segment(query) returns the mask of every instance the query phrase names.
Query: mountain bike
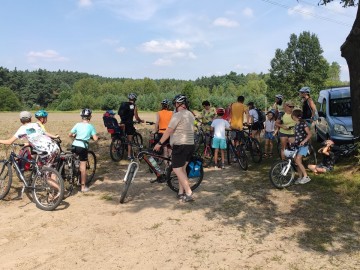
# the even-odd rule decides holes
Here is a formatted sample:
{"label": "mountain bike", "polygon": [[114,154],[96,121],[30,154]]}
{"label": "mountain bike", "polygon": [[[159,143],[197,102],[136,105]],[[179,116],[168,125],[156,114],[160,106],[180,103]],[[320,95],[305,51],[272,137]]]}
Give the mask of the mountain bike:
{"label": "mountain bike", "polygon": [[242,135],[243,137],[242,131],[234,129],[230,131],[226,131],[227,152],[227,156],[228,164],[231,165],[233,161],[234,162],[235,162],[239,165],[241,169],[246,170],[248,169],[248,160],[247,155],[245,151],[244,145],[239,143],[241,140]]}
{"label": "mountain bike", "polygon": [[[81,182],[80,164],[80,160],[78,154],[74,153],[69,148],[65,153],[61,147],[61,138],[54,139],[60,148],[60,153],[56,160],[56,169],[61,175],[64,180],[64,198],[68,197],[73,193],[75,186],[80,186]],[[94,179],[95,174],[96,170],[97,162],[96,156],[94,152],[88,149],[88,159],[86,163],[87,178],[85,183],[88,187]]]}
{"label": "mountain bike", "polygon": [[[295,158],[299,150],[299,146],[294,145],[288,147],[284,152],[286,160],[281,160],[275,163],[271,168],[269,172],[269,177],[271,182],[276,188],[281,189],[285,188],[289,186],[293,183],[295,179],[295,175],[297,171],[297,166],[295,162]],[[303,158],[303,164],[306,169],[308,165],[304,164],[304,158],[311,156],[309,152],[308,155]],[[312,163],[315,164],[317,163]]]}
{"label": "mountain bike", "polygon": [[[159,183],[166,183],[170,189],[175,192],[179,192],[178,185],[178,179],[176,175],[173,171],[171,163],[171,159],[158,154],[151,151],[141,150],[141,148],[137,156],[128,166],[127,171],[124,178],[124,187],[121,193],[120,199],[120,203],[124,203],[126,196],[131,185],[139,169],[141,160],[142,161],[143,159],[150,169],[156,176],[155,180],[149,181],[152,183],[158,182]],[[203,179],[204,173],[203,169],[201,167],[200,175],[199,177],[189,178],[189,183],[191,190],[195,190],[201,183]],[[150,159],[160,159],[164,160],[165,168],[161,169],[155,162],[155,166]]]}
{"label": "mountain bike", "polygon": [[[119,161],[123,159],[124,157],[124,153],[127,152],[129,143],[130,145],[134,145],[137,146],[143,145],[143,139],[141,134],[136,131],[133,135],[132,140],[132,142],[129,142],[125,133],[124,129],[122,129],[122,132],[118,133],[113,133],[112,136],[112,140],[110,146],[110,156],[113,161]],[[145,123],[149,124],[153,124],[153,122],[148,122],[148,121]],[[135,157],[137,154],[135,151],[133,154]],[[134,122],[135,124],[140,122]],[[135,149],[136,152],[136,146],[133,150]]]}
{"label": "mountain bike", "polygon": [[[0,199],[4,199],[10,190],[13,175],[12,168],[13,167],[17,176],[23,184],[20,197],[22,197],[25,190],[32,190],[32,198],[35,202],[37,207],[42,210],[49,211],[56,209],[63,199],[64,193],[64,181],[58,172],[54,169],[43,165],[45,161],[40,156],[47,153],[45,152],[33,150],[32,154],[36,155],[35,159],[28,159],[28,158],[15,153],[15,147],[19,146],[23,148],[24,144],[14,144],[16,143],[10,145],[11,149],[8,159],[0,160]],[[23,164],[30,164],[29,168],[30,172],[29,176],[25,176],[24,171]]]}
{"label": "mountain bike", "polygon": [[244,124],[244,127],[247,127],[248,129],[243,128],[243,132],[244,136],[242,138],[241,143],[243,143],[245,148],[245,150],[249,151],[251,157],[253,162],[257,163],[261,163],[263,155],[260,143],[257,139],[253,137],[252,132],[252,124]]}

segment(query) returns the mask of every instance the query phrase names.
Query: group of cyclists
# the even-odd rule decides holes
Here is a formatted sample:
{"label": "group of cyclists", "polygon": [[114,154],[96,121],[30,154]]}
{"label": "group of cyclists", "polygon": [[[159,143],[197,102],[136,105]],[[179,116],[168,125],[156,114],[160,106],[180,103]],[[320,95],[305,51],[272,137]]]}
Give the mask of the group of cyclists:
{"label": "group of cyclists", "polygon": [[[304,184],[311,180],[302,164],[302,157],[308,153],[308,145],[311,138],[311,124],[316,120],[317,114],[315,105],[310,96],[310,87],[304,87],[299,90],[303,103],[302,109],[294,109],[294,104],[291,100],[284,101],[283,96],[279,94],[275,96],[275,102],[267,112],[265,122],[260,121],[261,117],[254,103],[250,102],[245,106],[245,96],[239,96],[236,101],[225,108],[213,108],[208,100],[202,103],[203,109],[197,117],[190,109],[188,98],[182,94],[175,96],[172,102],[174,109],[170,109],[171,102],[165,98],[161,103],[161,110],[157,112],[154,130],[158,135],[158,141],[153,150],[158,151],[164,146],[171,145],[171,147],[165,147],[165,155],[171,156],[173,170],[179,179],[179,191],[177,198],[185,202],[192,202],[194,198],[188,182],[186,167],[194,153],[194,127],[195,119],[202,122],[205,132],[214,134],[211,146],[216,150],[216,156],[221,152],[222,164],[215,164],[216,168],[224,169],[224,154],[222,150],[226,149],[225,130],[233,130],[232,138],[236,144],[241,141],[242,131],[245,123],[251,124],[254,131],[254,136],[260,139],[260,135],[264,129],[265,146],[264,157],[272,157],[273,139],[278,135],[281,145],[281,158],[285,160],[284,151],[288,143],[296,143],[300,148],[295,161],[297,165],[299,177],[295,183]],[[39,110],[34,114],[38,122],[32,123],[32,116],[30,112],[24,111],[19,114],[21,125],[12,137],[6,140],[0,140],[0,144],[11,144],[18,139],[26,139],[32,147],[43,152],[43,158],[47,166],[52,166],[59,152],[59,147],[52,139],[59,137],[47,132],[45,126],[48,114],[45,110]],[[74,126],[68,134],[75,139],[72,144],[72,151],[80,156],[81,192],[86,192],[90,190],[86,185],[86,169],[87,153],[90,139],[99,140],[95,128],[90,122],[93,113],[87,107],[80,112],[81,121]],[[119,108],[118,113],[128,141],[131,141],[135,131],[134,118],[139,122],[145,122],[139,116],[136,104],[137,94],[129,93],[127,101],[122,103]],[[310,169],[314,172],[325,172],[333,169],[333,162],[331,161],[326,164],[312,165]],[[127,150],[129,160],[134,159],[130,143]],[[105,113],[116,121],[114,111],[110,110]],[[321,153],[327,153],[334,142],[327,142],[328,148]]]}

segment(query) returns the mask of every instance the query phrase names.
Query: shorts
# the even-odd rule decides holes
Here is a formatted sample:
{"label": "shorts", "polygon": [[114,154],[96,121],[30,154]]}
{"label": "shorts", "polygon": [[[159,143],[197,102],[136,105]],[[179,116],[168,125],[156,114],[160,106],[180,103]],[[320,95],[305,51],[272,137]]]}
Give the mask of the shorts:
{"label": "shorts", "polygon": [[279,137],[281,138],[283,137],[292,138],[296,136],[293,134],[287,134],[279,132]]}
{"label": "shorts", "polygon": [[212,141],[212,148],[217,149],[227,149],[227,145],[226,140],[227,139],[217,138],[214,137]]}
{"label": "shorts", "polygon": [[266,131],[264,137],[266,139],[270,140],[274,140],[275,136],[274,138],[274,134],[275,133]]}
{"label": "shorts", "polygon": [[172,150],[172,167],[174,168],[178,168],[183,167],[186,163],[190,161],[193,154],[195,150],[195,145],[173,145]]}
{"label": "shorts", "polygon": [[87,161],[88,159],[88,149],[81,147],[76,146],[72,146],[71,152],[75,153],[79,155],[79,160],[82,161]]}
{"label": "shorts", "polygon": [[240,141],[245,138],[244,133],[243,131],[237,130],[232,130],[230,136],[231,140],[236,140]]}
{"label": "shorts", "polygon": [[125,133],[128,135],[134,135],[136,130],[133,124],[134,123],[125,123]]}
{"label": "shorts", "polygon": [[324,165],[321,163],[317,165],[316,168],[321,168],[326,170],[326,172],[332,171],[333,169],[333,167],[328,167]]}
{"label": "shorts", "polygon": [[255,122],[254,124],[253,122],[252,130],[261,130],[265,128],[263,126],[262,123],[258,122]]}
{"label": "shorts", "polygon": [[305,156],[308,155],[309,147],[307,146],[299,146],[298,152],[297,155]]}

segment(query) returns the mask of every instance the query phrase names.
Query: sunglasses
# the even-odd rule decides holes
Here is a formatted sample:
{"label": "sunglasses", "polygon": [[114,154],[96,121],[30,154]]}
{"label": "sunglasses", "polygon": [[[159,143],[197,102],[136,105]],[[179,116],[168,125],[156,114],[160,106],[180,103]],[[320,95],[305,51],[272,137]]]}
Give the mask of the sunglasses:
{"label": "sunglasses", "polygon": [[288,105],[285,106],[288,106],[290,108],[294,108],[294,106],[286,104]]}

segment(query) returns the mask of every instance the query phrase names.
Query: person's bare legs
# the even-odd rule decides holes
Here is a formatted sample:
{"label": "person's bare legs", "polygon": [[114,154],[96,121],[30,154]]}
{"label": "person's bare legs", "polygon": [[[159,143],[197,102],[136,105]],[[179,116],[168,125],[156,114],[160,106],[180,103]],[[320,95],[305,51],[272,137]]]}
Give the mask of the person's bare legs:
{"label": "person's bare legs", "polygon": [[81,191],[85,191],[86,187],[85,185],[86,183],[86,176],[87,178],[86,171],[86,163],[88,162],[84,161],[80,161],[80,165],[79,170],[80,168],[81,182]]}
{"label": "person's bare legs", "polygon": [[219,167],[218,166],[218,163],[217,165],[218,159],[218,154],[219,150],[217,147],[214,152],[214,160],[215,166]]}
{"label": "person's bare legs", "polygon": [[128,148],[128,157],[132,157],[132,146],[131,146],[133,135],[127,135],[128,143],[129,141]]}
{"label": "person's bare legs", "polygon": [[302,157],[301,155],[297,155],[295,158],[295,162],[297,166],[298,174],[299,172],[300,177],[306,177],[307,175],[306,169],[305,168],[302,163]]}
{"label": "person's bare legs", "polygon": [[173,168],[174,173],[176,174],[178,179],[179,185],[179,194],[183,194],[185,192],[189,197],[192,193],[191,188],[190,188],[186,171],[186,167],[188,163],[186,161],[186,163],[183,167],[177,168]]}

